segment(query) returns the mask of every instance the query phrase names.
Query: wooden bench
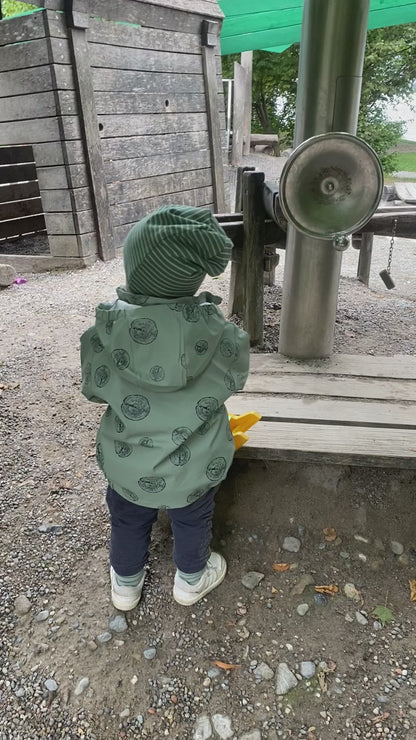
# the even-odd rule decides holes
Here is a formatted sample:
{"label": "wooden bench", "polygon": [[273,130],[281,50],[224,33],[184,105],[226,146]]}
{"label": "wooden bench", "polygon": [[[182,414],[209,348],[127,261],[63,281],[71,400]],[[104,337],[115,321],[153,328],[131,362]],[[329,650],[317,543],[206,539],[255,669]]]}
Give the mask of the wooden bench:
{"label": "wooden bench", "polygon": [[256,146],[271,147],[275,155],[275,156],[279,156],[280,152],[279,147],[279,138],[277,134],[250,134],[250,150],[253,151],[255,150]]}
{"label": "wooden bench", "polygon": [[262,414],[263,419],[249,431],[249,440],[237,453],[237,458],[262,459],[315,463],[416,469],[416,358],[409,356],[382,357],[351,355],[334,355],[331,359],[315,361],[293,361],[278,355],[266,354],[252,354],[250,375],[244,390],[229,399],[226,407],[230,413],[238,414],[253,410]]}

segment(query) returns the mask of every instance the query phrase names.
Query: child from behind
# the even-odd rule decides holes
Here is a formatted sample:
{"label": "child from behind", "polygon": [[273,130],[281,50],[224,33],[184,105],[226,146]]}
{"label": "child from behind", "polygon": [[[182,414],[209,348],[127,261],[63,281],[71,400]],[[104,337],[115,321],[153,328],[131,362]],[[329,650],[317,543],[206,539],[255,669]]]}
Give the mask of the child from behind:
{"label": "child from behind", "polygon": [[206,275],[216,276],[223,272],[230,258],[232,244],[209,210],[184,206],[166,206],[152,213],[135,225],[127,236],[124,248],[126,287],[117,289],[118,298],[113,304],[102,303],[96,308],[96,323],[81,336],[82,392],[88,400],[106,404],[97,435],[96,458],[108,482],[107,499],[111,524],[110,559],[111,593],[114,606],[123,611],[133,609],[141,599],[152,526],[160,508],[165,509],[171,521],[174,543],[173,558],[177,568],[173,589],[174,600],[183,605],[192,605],[221,583],[226,573],[226,559],[210,549],[215,492],[231,465],[235,448],[224,403],[230,395],[244,386],[249,368],[249,343],[247,334],[225,318],[217,306],[222,300],[206,292],[195,295]]}

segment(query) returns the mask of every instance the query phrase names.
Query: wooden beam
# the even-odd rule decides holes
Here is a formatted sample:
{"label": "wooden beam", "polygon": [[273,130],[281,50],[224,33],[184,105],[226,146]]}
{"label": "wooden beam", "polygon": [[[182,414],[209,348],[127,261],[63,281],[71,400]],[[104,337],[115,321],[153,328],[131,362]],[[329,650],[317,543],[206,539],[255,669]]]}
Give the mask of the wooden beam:
{"label": "wooden beam", "polygon": [[251,142],[251,129],[252,107],[252,77],[253,55],[253,51],[241,52],[241,65],[246,72],[245,81],[244,105],[243,122],[243,155],[249,155]]}
{"label": "wooden beam", "polygon": [[234,62],[234,87],[233,104],[232,143],[231,162],[233,166],[238,166],[241,162],[243,154],[243,145],[244,135],[243,131],[244,125],[244,98],[246,86],[246,71],[239,63]]}
{"label": "wooden beam", "polygon": [[250,345],[262,347],[263,342],[263,296],[264,234],[265,212],[263,204],[263,192],[264,172],[244,172],[243,177],[243,212],[244,234],[243,261],[244,287],[244,327],[250,337]]}
{"label": "wooden beam", "polygon": [[[242,262],[238,262],[232,261],[229,289],[228,306],[228,316],[236,314],[238,315],[243,313],[244,305],[244,278]],[[236,213],[241,213],[243,206],[242,194],[243,178],[243,173],[247,171],[253,171],[255,167],[238,167],[236,179],[236,189],[234,209]]]}
{"label": "wooden beam", "polygon": [[224,180],[224,170],[223,155],[221,143],[221,128],[218,101],[218,86],[215,51],[219,38],[220,25],[216,22],[204,20],[202,24],[202,56],[206,98],[209,136],[211,155],[211,164],[213,172],[214,202],[216,211],[224,211],[226,207]]}
{"label": "wooden beam", "polygon": [[98,238],[98,250],[101,260],[108,260],[115,257],[112,229],[108,197],[97,117],[94,100],[94,94],[86,33],[88,25],[88,16],[73,12],[71,0],[67,1],[65,9],[68,26],[68,31],[77,96],[79,103],[79,112],[88,172],[91,185],[94,216]]}

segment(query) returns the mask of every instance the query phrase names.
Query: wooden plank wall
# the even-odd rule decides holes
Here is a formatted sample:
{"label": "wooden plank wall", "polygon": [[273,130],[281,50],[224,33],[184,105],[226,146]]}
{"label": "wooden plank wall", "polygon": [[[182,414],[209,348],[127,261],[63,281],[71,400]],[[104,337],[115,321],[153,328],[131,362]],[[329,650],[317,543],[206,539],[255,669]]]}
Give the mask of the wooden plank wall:
{"label": "wooden plank wall", "polygon": [[[73,0],[74,11],[89,15],[87,34],[91,71],[115,246],[121,246],[131,226],[145,214],[162,204],[175,202],[214,208],[214,200],[201,47],[201,24],[204,17],[222,19],[216,0]],[[82,258],[97,254],[97,241],[89,177],[83,143],[67,27],[61,0],[44,0],[38,4],[46,9],[27,16],[1,22],[0,49],[0,144],[32,143],[37,165],[41,194],[52,254],[58,257]],[[217,86],[225,157],[225,120],[219,49],[217,59]]]}
{"label": "wooden plank wall", "polygon": [[46,233],[46,226],[44,218],[32,146],[27,145],[14,147],[0,147],[0,256],[1,254],[3,241],[34,233]]}
{"label": "wooden plank wall", "polygon": [[0,21],[0,145],[32,144],[34,153],[51,254],[58,258],[79,258],[96,252],[95,226],[91,208],[90,192],[80,131],[67,36],[63,14],[45,10],[26,16]]}
{"label": "wooden plank wall", "polygon": [[[177,9],[187,3],[171,3],[170,9],[157,7],[157,3],[89,1],[90,12],[99,14],[101,18],[90,18],[88,32],[93,81],[116,248],[121,246],[132,225],[147,213],[160,205],[174,202],[214,208],[211,164],[201,48],[201,19],[196,13],[185,14]],[[220,64],[218,56],[218,91],[223,121],[223,138],[225,142],[225,123]],[[215,2],[203,2],[204,11],[218,9]]]}

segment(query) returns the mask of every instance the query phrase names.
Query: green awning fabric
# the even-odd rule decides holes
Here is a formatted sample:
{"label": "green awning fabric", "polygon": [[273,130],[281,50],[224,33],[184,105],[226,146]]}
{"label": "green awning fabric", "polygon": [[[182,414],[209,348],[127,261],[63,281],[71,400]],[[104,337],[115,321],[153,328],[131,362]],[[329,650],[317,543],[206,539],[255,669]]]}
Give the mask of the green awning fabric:
{"label": "green awning fabric", "polygon": [[[280,52],[296,42],[300,41],[303,6],[303,0],[219,0],[219,5],[225,16],[221,36],[221,54],[237,53],[259,49]],[[368,29],[399,25],[407,23],[416,22],[416,0],[371,0]]]}

